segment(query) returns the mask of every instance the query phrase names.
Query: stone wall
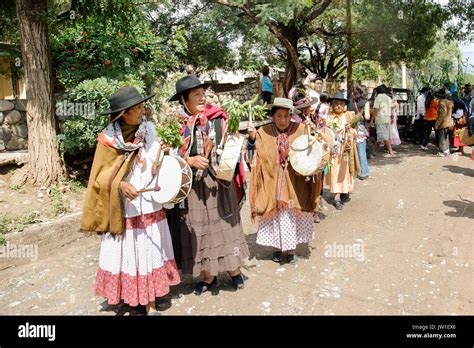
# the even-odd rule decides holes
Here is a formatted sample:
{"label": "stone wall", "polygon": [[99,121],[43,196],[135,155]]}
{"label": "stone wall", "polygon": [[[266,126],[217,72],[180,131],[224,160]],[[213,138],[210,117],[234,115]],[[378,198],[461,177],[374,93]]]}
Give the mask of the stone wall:
{"label": "stone wall", "polygon": [[[254,78],[250,78],[241,83],[237,85],[233,84],[222,84],[212,85],[211,87],[215,93],[221,103],[224,99],[231,98],[236,99],[242,102],[250,100],[258,93],[258,81]],[[278,97],[284,97],[283,88],[283,84],[281,80],[273,80],[273,98]],[[215,99],[213,102],[217,102]]]}
{"label": "stone wall", "polygon": [[26,104],[26,100],[0,100],[0,152],[22,150],[27,148],[27,144],[28,132],[26,122],[26,113],[25,108]]}
{"label": "stone wall", "polygon": [[230,98],[236,99],[242,102],[248,101],[254,97],[258,92],[258,82],[254,79],[247,79],[246,81],[241,83],[237,85],[231,84],[222,84],[214,85],[211,87],[219,98],[220,101]]}

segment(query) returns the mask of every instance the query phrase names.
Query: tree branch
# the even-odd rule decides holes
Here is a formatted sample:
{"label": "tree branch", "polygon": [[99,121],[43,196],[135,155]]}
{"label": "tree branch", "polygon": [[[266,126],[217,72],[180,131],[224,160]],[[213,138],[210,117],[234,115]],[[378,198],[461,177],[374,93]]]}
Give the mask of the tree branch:
{"label": "tree branch", "polygon": [[319,4],[312,7],[302,19],[303,25],[300,32],[305,33],[313,20],[323,13],[330,4],[331,4],[332,0],[321,0]]}

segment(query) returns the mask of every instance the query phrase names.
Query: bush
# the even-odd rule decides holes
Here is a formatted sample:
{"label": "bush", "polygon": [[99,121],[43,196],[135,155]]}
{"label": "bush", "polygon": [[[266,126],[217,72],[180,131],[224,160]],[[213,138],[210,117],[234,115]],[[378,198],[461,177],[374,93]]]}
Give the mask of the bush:
{"label": "bush", "polygon": [[[96,146],[98,134],[105,128],[109,121],[108,115],[99,115],[100,112],[104,111],[110,107],[108,100],[109,96],[121,87],[128,86],[136,87],[139,92],[143,94],[145,89],[144,83],[139,79],[134,76],[128,75],[125,80],[121,81],[113,80],[103,77],[92,80],[86,80],[80,83],[66,95],[62,97],[57,105],[56,112],[59,117],[64,117],[64,121],[61,125],[61,132],[58,136],[61,151],[65,154],[72,155],[76,155],[83,153],[92,152]],[[90,105],[94,107],[87,109],[88,113],[84,113],[85,108],[80,108],[76,105]],[[67,105],[74,105],[74,108],[67,109]]]}

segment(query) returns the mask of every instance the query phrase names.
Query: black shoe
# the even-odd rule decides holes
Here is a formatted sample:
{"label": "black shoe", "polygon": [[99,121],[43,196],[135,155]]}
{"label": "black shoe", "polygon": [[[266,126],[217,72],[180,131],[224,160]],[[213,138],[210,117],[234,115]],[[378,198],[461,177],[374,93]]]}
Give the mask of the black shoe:
{"label": "black shoe", "polygon": [[203,281],[199,282],[196,286],[194,290],[194,294],[199,295],[200,295],[205,292],[212,288],[213,286],[217,286],[217,276],[215,276],[213,281],[210,284]]}
{"label": "black shoe", "polygon": [[272,257],[272,261],[276,262],[277,263],[281,263],[283,260],[283,255],[282,251],[274,251]]}
{"label": "black shoe", "polygon": [[146,316],[147,314],[146,306],[142,305],[138,305],[136,306],[130,307],[130,316]]}
{"label": "black shoe", "polygon": [[338,210],[342,210],[343,209],[343,205],[341,201],[342,200],[334,200],[333,203],[334,207]]}
{"label": "black shoe", "polygon": [[237,274],[239,275],[233,276],[231,277],[233,286],[237,290],[243,289],[244,287],[244,280],[242,276],[242,274]]}
{"label": "black shoe", "polygon": [[348,193],[346,194],[347,193],[342,193],[341,196],[341,202],[344,203],[350,202],[351,199],[349,194]]}
{"label": "black shoe", "polygon": [[293,264],[293,265],[297,263],[298,259],[296,255],[294,254],[288,254],[287,257],[287,261],[289,264]]}

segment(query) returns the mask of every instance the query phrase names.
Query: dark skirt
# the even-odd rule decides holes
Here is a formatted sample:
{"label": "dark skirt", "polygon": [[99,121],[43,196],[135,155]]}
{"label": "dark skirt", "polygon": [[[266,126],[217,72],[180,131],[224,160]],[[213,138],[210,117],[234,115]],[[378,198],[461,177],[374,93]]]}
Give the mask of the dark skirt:
{"label": "dark skirt", "polygon": [[208,175],[199,181],[193,183],[193,187],[187,199],[181,204],[168,211],[168,221],[173,241],[173,245],[176,261],[183,274],[192,274],[196,277],[200,275],[202,271],[208,271],[213,276],[221,272],[237,270],[249,255],[249,251],[242,228],[236,190],[234,183],[227,188],[217,183],[211,176]]}

